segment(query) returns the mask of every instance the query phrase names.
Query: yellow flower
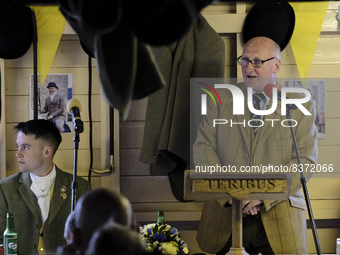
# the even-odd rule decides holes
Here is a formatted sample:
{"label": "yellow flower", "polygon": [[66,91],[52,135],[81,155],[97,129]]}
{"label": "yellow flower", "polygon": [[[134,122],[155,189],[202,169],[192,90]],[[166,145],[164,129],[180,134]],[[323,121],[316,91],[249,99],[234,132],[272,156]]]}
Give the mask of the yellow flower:
{"label": "yellow flower", "polygon": [[177,255],[178,249],[177,247],[172,244],[172,242],[170,243],[162,243],[160,249],[161,247],[162,253],[162,254],[167,255]]}
{"label": "yellow flower", "polygon": [[171,243],[176,247],[178,247],[178,243],[177,243],[174,241],[169,242]]}
{"label": "yellow flower", "polygon": [[148,251],[152,252],[154,249],[153,247],[149,246],[147,248]]}
{"label": "yellow flower", "polygon": [[183,250],[184,253],[187,254],[189,253],[189,251],[187,247],[184,247]]}

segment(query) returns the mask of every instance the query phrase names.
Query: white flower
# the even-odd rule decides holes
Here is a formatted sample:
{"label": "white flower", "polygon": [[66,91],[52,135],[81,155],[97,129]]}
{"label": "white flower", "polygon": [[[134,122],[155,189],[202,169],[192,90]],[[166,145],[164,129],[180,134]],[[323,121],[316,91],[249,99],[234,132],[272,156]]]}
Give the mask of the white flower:
{"label": "white flower", "polygon": [[146,229],[151,229],[157,224],[153,223],[152,224],[144,225],[142,229],[142,232],[144,233],[148,230]]}

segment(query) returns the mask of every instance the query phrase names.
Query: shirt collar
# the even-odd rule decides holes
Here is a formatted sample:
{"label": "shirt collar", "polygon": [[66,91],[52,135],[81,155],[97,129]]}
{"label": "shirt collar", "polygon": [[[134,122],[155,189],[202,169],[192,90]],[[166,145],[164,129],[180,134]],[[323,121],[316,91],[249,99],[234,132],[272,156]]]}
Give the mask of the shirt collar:
{"label": "shirt collar", "polygon": [[56,174],[56,168],[54,164],[53,163],[53,167],[51,171],[48,175],[41,177],[36,175],[32,173],[30,173],[30,176],[33,183],[35,180],[39,180],[39,182],[45,182],[50,181],[50,180],[55,178]]}

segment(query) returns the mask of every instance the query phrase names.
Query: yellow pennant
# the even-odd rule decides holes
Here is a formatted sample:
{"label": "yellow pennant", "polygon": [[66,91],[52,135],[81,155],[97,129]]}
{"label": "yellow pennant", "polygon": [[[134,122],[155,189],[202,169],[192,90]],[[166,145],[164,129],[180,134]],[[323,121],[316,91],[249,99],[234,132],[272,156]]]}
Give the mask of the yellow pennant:
{"label": "yellow pennant", "polygon": [[314,55],[323,23],[326,12],[328,5],[328,1],[321,1],[319,2],[296,2],[290,3],[293,8],[295,12],[296,20],[294,32],[290,42],[301,79],[306,80]]}
{"label": "yellow pennant", "polygon": [[40,81],[42,87],[49,71],[52,63],[60,41],[66,22],[65,18],[63,16],[60,12],[58,6],[31,6],[31,8],[35,14],[37,23],[37,31],[38,39],[37,50],[38,70]]}

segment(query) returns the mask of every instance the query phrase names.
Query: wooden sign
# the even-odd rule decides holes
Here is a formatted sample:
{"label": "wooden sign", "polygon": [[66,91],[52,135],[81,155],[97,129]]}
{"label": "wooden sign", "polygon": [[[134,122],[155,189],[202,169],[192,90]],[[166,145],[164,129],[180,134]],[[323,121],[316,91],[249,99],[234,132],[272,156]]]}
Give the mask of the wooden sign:
{"label": "wooden sign", "polygon": [[285,193],[287,189],[286,179],[200,179],[196,180],[192,180],[192,188],[194,193],[227,193],[236,198],[241,199],[248,196],[251,193]]}
{"label": "wooden sign", "polygon": [[207,177],[202,177],[197,175],[194,170],[185,170],[184,187],[184,199],[197,201],[214,200],[228,200],[234,198],[238,199],[261,200],[283,200],[288,198],[292,182],[293,174],[289,173],[279,174],[260,174],[234,175],[232,174]]}

